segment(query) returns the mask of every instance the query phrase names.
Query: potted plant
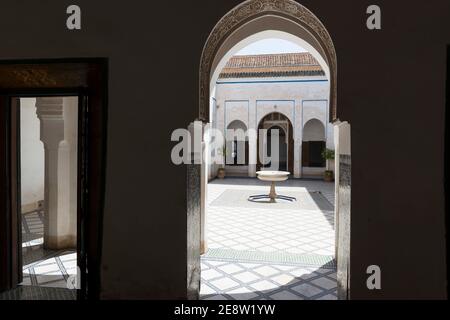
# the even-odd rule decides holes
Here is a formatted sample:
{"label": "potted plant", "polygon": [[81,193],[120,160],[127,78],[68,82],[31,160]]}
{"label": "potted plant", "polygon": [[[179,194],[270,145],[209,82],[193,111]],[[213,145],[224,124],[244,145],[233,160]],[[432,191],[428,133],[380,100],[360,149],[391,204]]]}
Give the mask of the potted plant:
{"label": "potted plant", "polygon": [[219,167],[217,175],[219,179],[224,179],[226,174],[225,168],[226,150],[226,146],[224,145],[220,150],[220,152],[223,158],[223,160]]}
{"label": "potted plant", "polygon": [[332,170],[330,170],[330,161],[335,159],[335,151],[327,148],[323,150],[322,155],[326,162],[326,169],[324,175],[324,180],[328,182],[330,182],[334,180],[334,174]]}
{"label": "potted plant", "polygon": [[223,165],[221,165],[218,170],[218,171],[217,175],[219,179],[224,179],[226,174],[225,169]]}

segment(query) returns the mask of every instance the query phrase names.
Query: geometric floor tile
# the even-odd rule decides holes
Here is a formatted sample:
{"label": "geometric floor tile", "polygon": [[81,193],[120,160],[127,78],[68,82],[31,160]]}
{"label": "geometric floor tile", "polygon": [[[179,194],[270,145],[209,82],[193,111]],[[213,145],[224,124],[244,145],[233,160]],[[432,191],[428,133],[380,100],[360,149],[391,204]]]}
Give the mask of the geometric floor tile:
{"label": "geometric floor tile", "polygon": [[334,279],[332,280],[329,279],[324,277],[320,277],[310,282],[313,284],[317,285],[317,286],[328,290],[336,287],[336,282]]}
{"label": "geometric floor tile", "polygon": [[[23,262],[23,279],[22,286],[33,286],[34,288],[27,291],[24,289],[20,292],[25,292],[25,296],[41,292],[35,288],[41,287],[46,287],[67,289],[67,281],[69,277],[77,274],[77,259],[75,250],[48,250],[43,248],[43,236],[44,232],[43,221],[43,211],[36,211],[22,215],[22,240]],[[41,291],[42,295],[52,291],[47,291]]]}
{"label": "geometric floor tile", "polygon": [[299,296],[295,294],[288,291],[283,291],[279,292],[270,296],[273,300],[299,300]]}
{"label": "geometric floor tile", "polygon": [[[337,300],[335,273],[335,269],[317,267],[291,266],[283,266],[259,263],[250,264],[237,261],[222,262],[220,265],[215,264],[216,261],[202,258],[202,274],[200,294],[200,298],[208,300],[212,299],[217,300],[291,300],[320,299]],[[238,269],[242,271],[229,274],[222,270],[236,270]]]}
{"label": "geometric floor tile", "polygon": [[52,288],[37,286],[20,286],[17,288],[0,294],[0,300],[76,300],[76,291],[65,288],[66,289],[56,288]]}
{"label": "geometric floor tile", "polygon": [[305,283],[301,284],[292,288],[292,290],[296,291],[297,292],[306,297],[310,298],[313,296],[315,296],[322,292],[322,290],[314,286],[309,283]]}
{"label": "geometric floor tile", "polygon": [[333,257],[335,249],[334,214],[334,184],[321,181],[290,179],[277,185],[277,193],[296,196],[298,202],[294,204],[255,204],[244,201],[249,194],[267,193],[268,184],[257,179],[241,178],[226,178],[208,183],[207,220],[208,251],[201,257],[201,281],[200,298],[208,300],[289,300],[320,299],[333,300],[337,299],[336,265]]}
{"label": "geometric floor tile", "polygon": [[[202,265],[200,297],[207,300],[272,300],[337,299],[335,261],[331,258],[334,254],[334,215],[322,198],[311,197],[320,202],[315,210],[311,210],[312,201],[307,209],[283,207],[279,208],[249,207],[229,207],[221,205],[207,206],[208,247],[212,250],[201,258]],[[51,251],[43,249],[43,234],[42,211],[25,214],[23,220],[24,283],[21,287],[4,295],[0,295],[0,299],[75,299],[74,289],[68,291],[66,281],[69,276],[76,274],[76,251]],[[300,192],[319,193],[328,201],[328,205],[334,205],[334,185],[320,181],[290,180],[277,186],[278,193]],[[208,184],[208,203],[213,202],[228,189],[245,190],[257,193],[265,184],[255,179],[228,179],[218,180]]]}
{"label": "geometric floor tile", "polygon": [[[245,200],[246,194],[262,192],[269,187],[257,179],[245,179],[227,178],[223,180],[214,180],[208,184],[207,226],[208,248],[212,249],[210,254],[215,254],[210,258],[217,258],[215,250],[221,250],[220,257],[229,249],[228,255],[239,253],[249,256],[252,252],[257,262],[261,253],[266,255],[263,261],[267,261],[267,256],[272,255],[274,259],[279,260],[281,254],[285,253],[286,262],[305,263],[307,261],[298,261],[298,254],[307,259],[315,259],[322,257],[330,261],[335,252],[334,211],[330,210],[334,205],[334,184],[321,181],[315,181],[292,179],[285,181],[291,185],[277,184],[277,192],[281,194],[295,193],[305,195],[303,200],[299,199],[293,204],[278,203],[270,204],[258,204],[256,208],[253,203]],[[229,200],[238,195],[244,199],[239,201]],[[232,258],[242,260],[242,256]],[[308,203],[303,204],[307,199]]]}

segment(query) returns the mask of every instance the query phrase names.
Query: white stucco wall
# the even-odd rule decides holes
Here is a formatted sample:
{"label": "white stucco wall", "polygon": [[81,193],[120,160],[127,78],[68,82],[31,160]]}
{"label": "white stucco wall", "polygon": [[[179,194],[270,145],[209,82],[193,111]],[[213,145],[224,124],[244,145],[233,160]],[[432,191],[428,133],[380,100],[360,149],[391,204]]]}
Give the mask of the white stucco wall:
{"label": "white stucco wall", "polygon": [[[216,128],[223,132],[230,122],[240,119],[250,129],[257,129],[260,121],[268,114],[274,112],[283,113],[291,122],[293,127],[294,147],[294,175],[299,178],[302,174],[301,159],[301,146],[303,139],[303,127],[309,120],[315,119],[323,124],[322,135],[322,140],[325,133],[326,148],[334,149],[333,127],[329,121],[329,82],[325,76],[315,76],[313,77],[240,78],[220,79],[216,82],[214,90],[214,103],[212,120],[212,127]],[[250,161],[256,157],[256,141],[253,145],[250,140]],[[248,166],[248,176],[254,176],[255,166]],[[210,177],[215,176],[216,168],[211,166]],[[315,137],[309,137],[307,141]]]}
{"label": "white stucco wall", "polygon": [[20,98],[21,108],[20,126],[21,130],[21,201],[24,212],[31,211],[37,208],[37,202],[44,199],[44,148],[43,144],[40,140],[40,122],[36,114],[35,98]]}

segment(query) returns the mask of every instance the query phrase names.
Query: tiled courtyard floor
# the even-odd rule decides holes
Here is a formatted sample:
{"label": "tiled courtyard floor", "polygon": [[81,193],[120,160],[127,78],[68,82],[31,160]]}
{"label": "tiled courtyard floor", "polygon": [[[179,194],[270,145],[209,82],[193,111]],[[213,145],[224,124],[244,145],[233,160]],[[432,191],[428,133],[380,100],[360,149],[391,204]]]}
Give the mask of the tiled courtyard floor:
{"label": "tiled courtyard floor", "polygon": [[[256,179],[242,178],[227,178],[223,180],[214,180],[208,184],[207,204],[207,222],[208,252],[202,256],[202,268],[201,299],[252,300],[269,300],[336,299],[336,272],[333,257],[335,244],[334,223],[334,184],[311,180],[292,180],[277,185],[277,193],[296,197],[297,201],[293,203],[254,203],[246,201],[249,195],[267,193],[269,188],[267,184]],[[62,251],[44,250],[43,245],[43,234],[42,211],[23,215],[24,282],[21,292],[14,293],[14,297],[19,296],[27,299],[46,296],[61,299],[71,299],[76,297],[68,294],[73,290],[41,293],[37,288],[57,290],[67,287],[67,280],[69,276],[76,274],[76,253],[72,251]],[[34,291],[23,291],[28,287]]]}
{"label": "tiled courtyard floor", "polygon": [[334,217],[334,184],[321,181],[291,179],[277,185],[277,193],[296,197],[297,201],[293,203],[254,203],[247,201],[248,195],[268,193],[269,185],[256,179],[242,178],[227,178],[212,181],[208,184],[207,199],[207,225],[208,251],[202,258],[202,276],[201,299],[296,299],[336,299],[336,274],[333,256],[335,248]]}
{"label": "tiled courtyard floor", "polygon": [[77,271],[77,265],[76,252],[73,250],[47,250],[43,248],[43,213],[40,211],[24,214],[22,218],[22,230],[23,270],[23,286],[33,286],[59,288],[67,288],[67,280],[72,275],[76,275]]}
{"label": "tiled courtyard floor", "polygon": [[23,282],[15,289],[0,294],[0,300],[76,300],[76,290],[70,290],[67,286],[67,281],[70,276],[76,275],[77,271],[76,251],[68,250],[50,250],[44,249],[43,244],[44,227],[43,222],[43,211],[36,211],[29,213],[23,214],[22,219]]}

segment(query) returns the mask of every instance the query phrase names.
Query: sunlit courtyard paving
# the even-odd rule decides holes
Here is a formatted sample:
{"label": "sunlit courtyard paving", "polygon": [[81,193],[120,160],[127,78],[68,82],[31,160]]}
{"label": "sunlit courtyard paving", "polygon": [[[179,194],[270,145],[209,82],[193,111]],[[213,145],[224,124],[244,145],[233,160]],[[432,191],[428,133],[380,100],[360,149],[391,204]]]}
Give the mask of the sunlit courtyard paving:
{"label": "sunlit courtyard paving", "polygon": [[333,257],[335,249],[334,216],[334,184],[316,180],[307,180],[293,179],[277,184],[276,193],[298,198],[295,202],[280,201],[276,203],[255,203],[247,200],[250,195],[268,193],[269,185],[256,179],[246,178],[226,178],[222,180],[217,179],[208,183],[207,202],[207,228],[208,250],[202,258],[202,276],[201,299],[296,299],[336,299],[336,269]]}
{"label": "sunlit courtyard paving", "polygon": [[44,234],[43,211],[39,210],[22,215],[22,223],[23,281],[16,289],[0,294],[0,300],[76,300],[76,290],[68,290],[68,283],[69,277],[77,276],[77,258],[75,250],[50,250],[44,248]]}

